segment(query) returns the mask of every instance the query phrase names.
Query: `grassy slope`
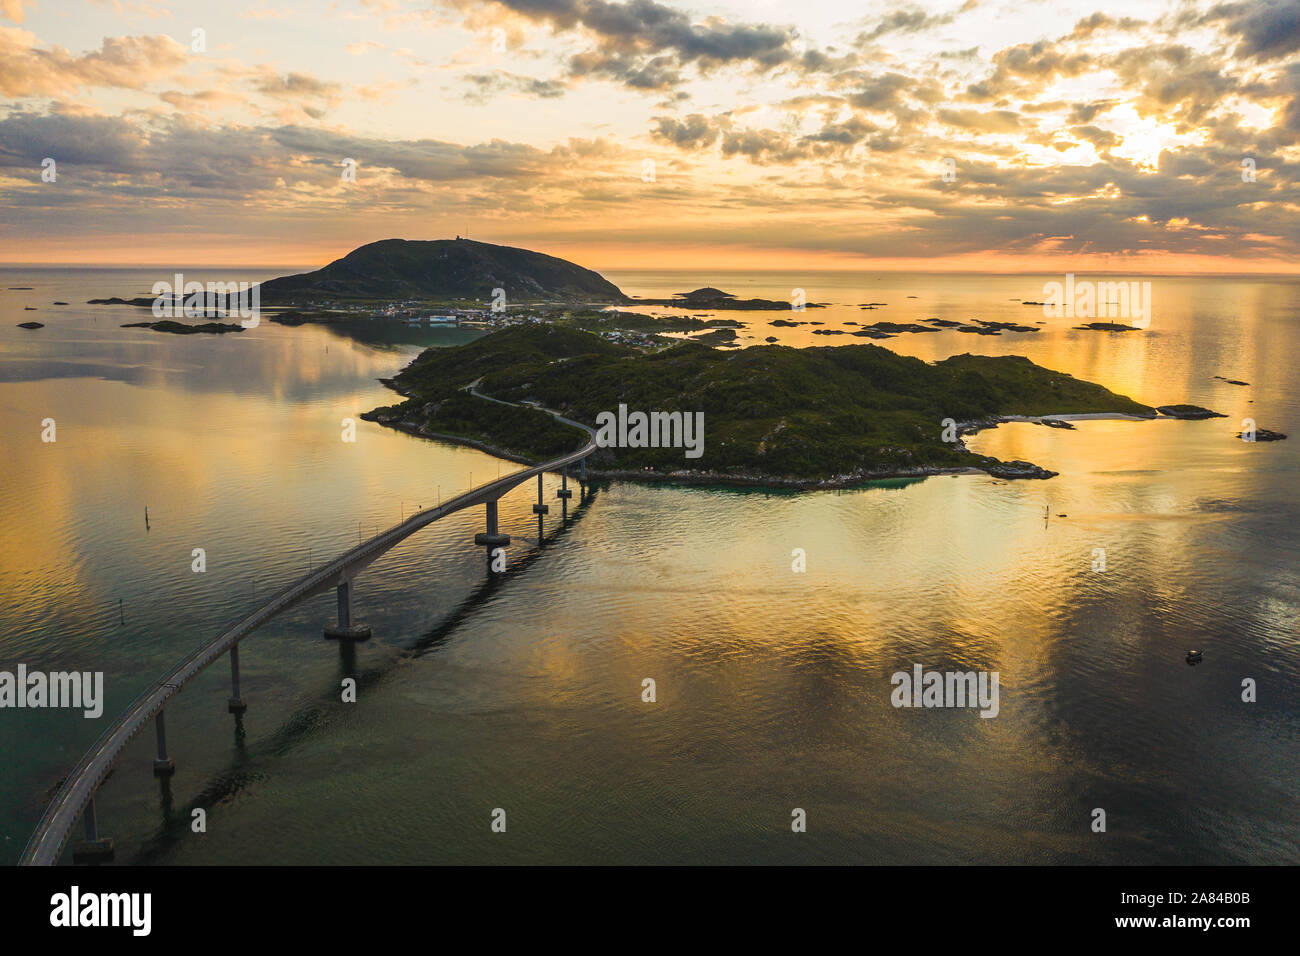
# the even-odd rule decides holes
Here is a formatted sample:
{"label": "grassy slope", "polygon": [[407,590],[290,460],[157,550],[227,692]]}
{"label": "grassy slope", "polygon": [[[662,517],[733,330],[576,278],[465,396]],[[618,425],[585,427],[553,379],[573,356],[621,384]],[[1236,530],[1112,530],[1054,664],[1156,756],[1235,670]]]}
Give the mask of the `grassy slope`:
{"label": "grassy slope", "polygon": [[542,325],[509,328],[456,348],[427,350],[396,378],[399,389],[414,397],[401,405],[377,411],[381,418],[414,421],[434,431],[467,437],[539,460],[575,447],[581,439],[540,412],[496,406],[463,393],[463,387],[481,378],[480,391],[508,401],[534,400],[594,426],[597,414],[626,403],[630,410],[704,411],[706,447],[702,459],[685,460],[681,449],[605,449],[592,462],[594,467],[669,471],[684,468],[721,473],[819,479],[847,473],[924,466],[980,466],[988,462],[940,440],[944,418],[966,421],[997,415],[1099,412],[1151,413],[1152,409],[1098,386],[1037,366],[1022,357],[956,356],[933,365],[868,344],[798,349],[772,345],[725,352],[689,342],[649,356],[575,330]]}

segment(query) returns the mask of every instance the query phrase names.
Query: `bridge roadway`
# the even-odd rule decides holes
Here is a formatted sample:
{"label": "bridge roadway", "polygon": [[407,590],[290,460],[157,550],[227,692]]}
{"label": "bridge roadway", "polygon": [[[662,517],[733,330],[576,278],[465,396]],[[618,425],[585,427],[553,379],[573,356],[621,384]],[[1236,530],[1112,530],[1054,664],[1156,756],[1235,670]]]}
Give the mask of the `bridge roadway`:
{"label": "bridge roadway", "polygon": [[[355,547],[277,593],[271,599],[222,631],[215,639],[193,652],[142,694],[93,744],[65,779],[43,815],[20,860],[20,865],[56,865],[77,821],[126,746],[183,686],[267,621],[304,600],[343,584],[405,538],[447,515],[497,499],[529,478],[579,462],[597,449],[594,429],[547,409],[543,409],[559,421],[587,432],[589,443],[574,452],[481,485],[431,509],[424,510]],[[475,396],[503,404],[512,404],[475,392]]]}

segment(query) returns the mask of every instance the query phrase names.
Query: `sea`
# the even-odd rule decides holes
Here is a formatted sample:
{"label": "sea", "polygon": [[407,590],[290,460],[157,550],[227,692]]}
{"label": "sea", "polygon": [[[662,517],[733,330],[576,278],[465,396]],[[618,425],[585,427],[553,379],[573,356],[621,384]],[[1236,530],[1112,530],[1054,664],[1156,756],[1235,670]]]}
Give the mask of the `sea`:
{"label": "sea", "polygon": [[[552,475],[540,539],[529,482],[501,501],[509,571],[490,579],[473,538],[484,518],[475,508],[434,524],[375,562],[355,583],[355,614],[374,636],[352,646],[323,638],[335,597],[322,594],[272,621],[240,645],[245,715],[228,714],[229,670],[224,658],[186,687],[165,710],[171,779],[153,777],[154,733],[134,739],[96,797],[99,832],[115,841],[117,864],[1298,864],[1300,853],[1300,278],[1114,276],[1152,284],[1149,324],[1128,332],[1085,331],[1032,305],[1060,275],[612,270],[604,274],[628,293],[655,298],[710,285],[738,295],[828,304],[799,314],[706,312],[745,323],[738,344],[835,347],[869,340],[812,333],[879,321],[1018,322],[1038,332],[902,334],[874,344],[932,362],[955,354],[1018,355],[1152,405],[1192,402],[1227,416],[1203,421],[1076,421],[1073,431],[1012,422],[970,438],[973,450],[1059,471],[1048,481],[957,475],[803,492],[622,482],[591,483],[561,517]],[[14,864],[52,793],[107,722],[182,657],[282,586],[412,512],[521,466],[467,448],[421,439],[361,420],[359,414],[399,399],[382,383],[426,348],[460,345],[479,331],[384,324],[286,327],[265,321],[241,334],[180,336],[120,326],[150,317],[144,309],[86,304],[89,298],[144,295],[178,269],[0,269],[0,669],[103,672],[104,716],[94,720],[73,709],[0,709],[0,863]],[[997,716],[969,707],[896,707],[896,676],[916,669],[998,675]],[[191,280],[262,280],[287,269],[183,270]],[[1234,437],[1250,424],[1293,437],[1254,444]],[[781,317],[823,325],[772,326]]]}

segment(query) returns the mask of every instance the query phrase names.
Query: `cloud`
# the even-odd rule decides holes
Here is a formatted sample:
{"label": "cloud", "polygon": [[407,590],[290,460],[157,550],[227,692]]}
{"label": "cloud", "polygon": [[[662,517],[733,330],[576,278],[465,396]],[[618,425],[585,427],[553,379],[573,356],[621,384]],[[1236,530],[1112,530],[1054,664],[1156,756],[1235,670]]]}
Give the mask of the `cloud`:
{"label": "cloud", "polygon": [[1240,38],[1234,55],[1242,59],[1269,60],[1289,55],[1300,50],[1300,0],[1250,0],[1246,2],[1221,4],[1208,11],[1203,22],[1222,21],[1227,34]]}
{"label": "cloud", "polygon": [[951,23],[959,13],[974,7],[975,3],[968,1],[960,11],[931,15],[916,7],[895,10],[883,17],[871,31],[857,38],[859,43],[869,42],[889,33],[917,33]]}
{"label": "cloud", "polygon": [[[663,90],[680,82],[682,69],[690,65],[704,74],[721,67],[732,66],[762,72],[784,67],[805,71],[827,69],[846,61],[818,51],[802,49],[794,28],[760,23],[731,23],[715,16],[696,21],[680,10],[654,0],[631,0],[622,4],[603,0],[490,0],[494,9],[565,32],[576,33],[592,45],[569,59],[571,76],[610,79],[636,89]],[[448,0],[472,17],[483,17],[482,0]]]}
{"label": "cloud", "polygon": [[1073,127],[1071,131],[1076,137],[1090,142],[1100,150],[1112,148],[1122,143],[1122,138],[1113,132],[1090,125]]}
{"label": "cloud", "polygon": [[0,93],[13,97],[40,96],[64,97],[72,90],[96,87],[107,87],[142,90],[154,82],[176,74],[187,63],[188,49],[168,36],[156,35],[104,38],[99,50],[76,56],[62,47],[37,47],[35,35],[20,29],[0,27]]}
{"label": "cloud", "polygon": [[503,70],[487,74],[468,74],[463,79],[472,87],[466,98],[469,102],[482,103],[501,93],[522,95],[526,97],[544,99],[563,97],[567,88],[564,83],[556,80],[542,79],[518,75]]}
{"label": "cloud", "polygon": [[298,121],[303,117],[319,120],[342,101],[343,87],[335,82],[325,81],[311,75],[292,71],[282,74],[265,65],[250,70],[230,70],[232,74],[243,76],[252,90],[266,96],[280,106],[274,113],[282,122],[290,123]]}
{"label": "cloud", "polygon": [[968,94],[983,100],[1019,92],[1028,92],[1026,80],[1040,88],[1047,82],[1060,77],[1075,77],[1096,69],[1096,60],[1091,53],[1066,51],[1054,42],[1042,40],[1036,42],[1016,45],[1000,51],[993,56],[994,72],[983,81],[968,87]]}
{"label": "cloud", "polygon": [[1016,133],[1023,127],[1019,114],[1013,111],[1002,110],[983,112],[970,109],[939,109],[936,115],[940,121],[951,127],[985,133]]}
{"label": "cloud", "polygon": [[[10,100],[0,119],[0,235],[20,237],[25,229],[153,230],[182,208],[188,222],[227,222],[227,229],[358,238],[366,221],[393,235],[450,215],[453,223],[525,223],[532,235],[795,246],[891,256],[955,255],[986,250],[1124,254],[1147,251],[1295,258],[1300,238],[1300,71],[1296,0],[1183,4],[1149,22],[1076,7],[1054,38],[1018,23],[962,51],[950,31],[922,37],[972,5],[946,0],[947,13],[907,6],[869,21],[835,26],[845,44],[810,48],[796,27],[700,16],[667,0],[440,0],[469,28],[506,27],[511,57],[545,60],[540,78],[484,65],[478,45],[443,64],[454,80],[422,85],[406,62],[415,55],[394,43],[383,47],[401,72],[358,86],[356,56],[382,48],[346,26],[318,59],[320,71],[196,56],[166,37],[107,38],[97,50],[72,53],[19,28],[0,28],[0,94]],[[498,96],[546,100],[546,116],[565,117],[558,130],[502,110],[465,108]],[[418,1],[373,0],[368,9],[394,23]],[[39,186],[39,162],[46,155],[59,160],[58,189]],[[359,160],[358,184],[341,184],[338,164],[345,156]],[[958,180],[941,184],[936,162],[946,155],[958,160]],[[639,163],[649,154],[659,161],[657,182],[642,183]],[[444,96],[436,121],[417,97],[433,90]],[[1240,182],[1241,156],[1257,160],[1258,182]],[[500,138],[510,129],[537,130],[534,142]],[[372,99],[390,96],[394,112],[375,110]],[[581,80],[608,81],[621,89],[590,89]],[[54,100],[43,112],[18,98]],[[589,136],[553,145],[556,132]]]}
{"label": "cloud", "polygon": [[159,99],[183,112],[192,113],[200,111],[216,110],[244,106],[247,102],[247,98],[237,93],[219,90],[205,90],[194,93],[189,93],[173,90],[159,92]]}
{"label": "cloud", "polygon": [[1238,88],[1237,78],[1224,72],[1211,57],[1198,53],[1181,43],[1130,48],[1107,58],[1105,62],[1135,94],[1128,99],[1142,115],[1155,115],[1172,118],[1185,123],[1198,123],[1222,104],[1224,96]]}
{"label": "cloud", "polygon": [[682,78],[672,57],[662,56],[648,59],[596,52],[573,55],[569,63],[569,74],[575,77],[596,77],[614,80],[634,89],[666,91],[680,83]]}
{"label": "cloud", "polygon": [[669,117],[656,117],[654,121],[656,125],[653,135],[657,139],[684,148],[698,148],[710,146],[719,138],[719,128],[715,122],[700,114],[693,114],[680,121]]}
{"label": "cloud", "polygon": [[1147,24],[1143,21],[1127,17],[1116,19],[1102,12],[1097,12],[1078,21],[1069,36],[1076,39],[1091,37],[1094,33],[1109,31],[1133,31]]}

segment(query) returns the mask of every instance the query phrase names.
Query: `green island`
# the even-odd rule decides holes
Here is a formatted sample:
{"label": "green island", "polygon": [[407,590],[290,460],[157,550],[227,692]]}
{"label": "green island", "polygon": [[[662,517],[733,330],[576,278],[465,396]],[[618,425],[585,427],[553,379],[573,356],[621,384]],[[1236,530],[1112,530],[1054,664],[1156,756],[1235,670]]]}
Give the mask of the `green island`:
{"label": "green island", "polygon": [[615,412],[621,404],[632,410],[704,413],[705,435],[702,457],[687,459],[682,448],[602,448],[588,459],[596,477],[801,487],[842,486],[880,478],[977,471],[1008,478],[1047,478],[1056,474],[1027,462],[1004,462],[966,450],[958,435],[1011,418],[1053,415],[1116,415],[1155,419],[1157,409],[1017,356],[991,357],[962,354],[931,364],[869,344],[801,348],[767,345],[723,352],[691,340],[649,352],[563,325],[531,324],[506,328],[461,346],[427,349],[387,384],[406,398],[399,404],[375,409],[362,417],[418,434],[468,443],[522,462],[543,461],[575,448],[580,437],[541,409],[550,409],[595,427],[601,412]]}

